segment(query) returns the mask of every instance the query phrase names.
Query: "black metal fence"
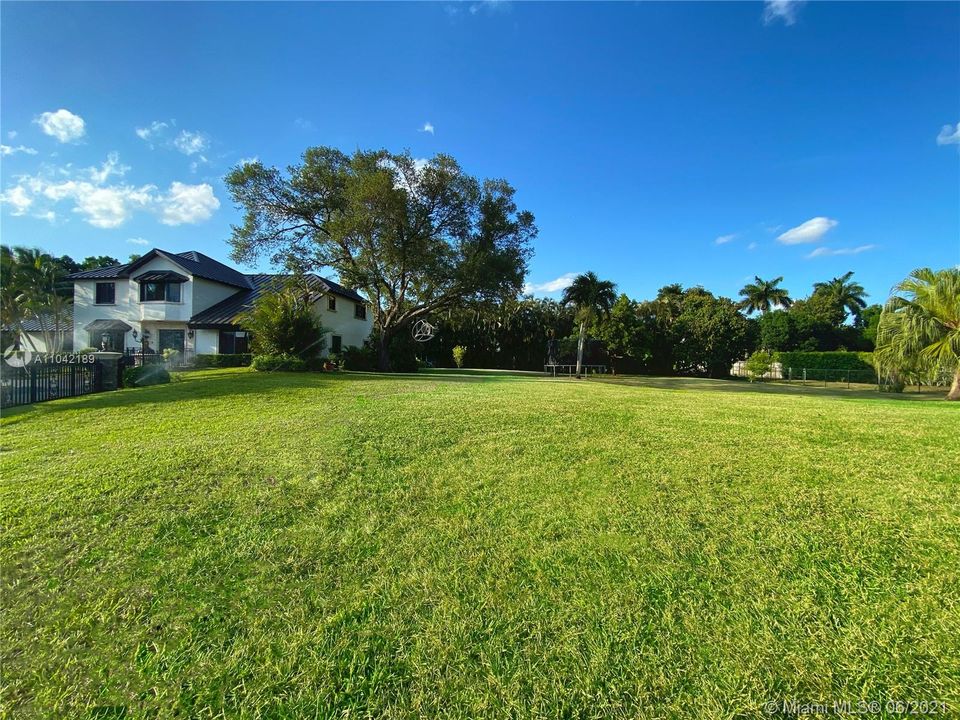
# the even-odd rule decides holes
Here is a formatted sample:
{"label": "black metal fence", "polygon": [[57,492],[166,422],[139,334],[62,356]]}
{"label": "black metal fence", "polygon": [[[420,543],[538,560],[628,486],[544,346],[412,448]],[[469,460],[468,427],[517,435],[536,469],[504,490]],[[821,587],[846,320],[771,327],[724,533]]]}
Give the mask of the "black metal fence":
{"label": "black metal fence", "polygon": [[876,372],[870,369],[860,368],[797,368],[787,367],[782,374],[782,379],[791,382],[796,382],[803,384],[821,385],[827,387],[829,383],[843,384],[848,387],[852,384],[870,384],[877,385],[879,381]]}
{"label": "black metal fence", "polygon": [[7,408],[61,398],[77,396],[100,391],[102,387],[102,365],[96,361],[86,361],[50,362],[35,360],[22,367],[15,367],[5,364],[0,369],[0,407]]}

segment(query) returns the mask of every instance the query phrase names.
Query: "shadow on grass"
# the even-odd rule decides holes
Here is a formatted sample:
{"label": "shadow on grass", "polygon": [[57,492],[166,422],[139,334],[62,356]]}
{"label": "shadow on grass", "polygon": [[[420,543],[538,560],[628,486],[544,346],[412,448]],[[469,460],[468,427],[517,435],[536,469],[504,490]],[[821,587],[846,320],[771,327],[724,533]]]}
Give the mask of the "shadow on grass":
{"label": "shadow on grass", "polygon": [[617,386],[706,393],[744,393],[820,397],[879,401],[926,402],[943,400],[947,390],[931,389],[924,392],[880,393],[876,389],[833,387],[780,383],[750,383],[743,381],[696,378],[638,376],[590,376],[585,380],[563,377],[552,378],[535,371],[430,369],[415,373],[348,372],[344,373],[256,373],[246,369],[222,369],[186,372],[178,376],[175,382],[165,385],[105,392],[3,410],[3,425],[8,428],[28,418],[59,412],[91,409],[130,408],[130,421],[134,423],[139,412],[154,412],[156,405],[216,398],[220,400],[234,396],[268,396],[274,398],[302,390],[329,387],[343,380],[377,383],[410,380],[425,382],[462,383],[544,382],[551,383],[598,383]]}
{"label": "shadow on grass", "polygon": [[591,380],[607,384],[641,387],[678,391],[769,394],[788,396],[832,397],[847,399],[911,402],[927,402],[944,400],[947,388],[928,388],[921,392],[881,393],[874,387],[856,386],[848,388],[841,384],[836,384],[825,387],[811,382],[805,385],[798,382],[758,382],[754,383],[738,380],[677,377],[629,376],[592,377]]}
{"label": "shadow on grass", "polygon": [[208,398],[224,399],[233,396],[269,396],[273,398],[305,389],[319,389],[331,386],[345,379],[363,382],[395,382],[399,380],[418,380],[428,382],[507,382],[538,380],[543,377],[536,372],[483,370],[426,370],[416,373],[386,373],[364,372],[327,373],[317,372],[255,372],[248,369],[229,368],[173,373],[174,381],[168,384],[138,388],[128,388],[16,407],[3,410],[4,426],[9,427],[28,418],[51,413],[89,409],[130,408],[131,422],[135,422],[138,412],[152,412],[157,404],[177,403]]}

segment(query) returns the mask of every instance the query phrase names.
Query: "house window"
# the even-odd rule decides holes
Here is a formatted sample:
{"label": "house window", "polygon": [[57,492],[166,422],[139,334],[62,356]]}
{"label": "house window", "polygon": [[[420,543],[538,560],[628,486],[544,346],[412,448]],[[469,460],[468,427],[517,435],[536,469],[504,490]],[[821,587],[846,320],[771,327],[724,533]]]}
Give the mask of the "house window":
{"label": "house window", "polygon": [[169,302],[180,302],[181,298],[181,285],[178,283],[156,282],[145,282],[140,284],[140,302],[164,301]]}
{"label": "house window", "polygon": [[355,304],[355,318],[357,319],[366,320],[366,304]]}
{"label": "house window", "polygon": [[331,352],[338,355],[341,351],[342,345],[342,337],[334,335],[331,339]]}
{"label": "house window", "polygon": [[95,304],[100,305],[115,304],[115,283],[111,282],[98,282],[96,285],[96,293]]}
{"label": "house window", "polygon": [[336,298],[332,296],[328,296],[328,310],[336,312]]}
{"label": "house window", "polygon": [[219,334],[219,354],[244,354],[249,352],[249,337],[247,332],[221,331]]}

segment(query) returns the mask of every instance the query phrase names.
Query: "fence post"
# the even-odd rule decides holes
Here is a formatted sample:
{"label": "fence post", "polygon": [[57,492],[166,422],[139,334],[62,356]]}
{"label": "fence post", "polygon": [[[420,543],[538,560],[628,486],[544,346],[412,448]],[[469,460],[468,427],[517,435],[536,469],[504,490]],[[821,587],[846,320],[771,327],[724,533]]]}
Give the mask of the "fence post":
{"label": "fence post", "polygon": [[29,376],[30,400],[30,404],[37,402],[37,374],[36,370],[39,363],[31,363]]}

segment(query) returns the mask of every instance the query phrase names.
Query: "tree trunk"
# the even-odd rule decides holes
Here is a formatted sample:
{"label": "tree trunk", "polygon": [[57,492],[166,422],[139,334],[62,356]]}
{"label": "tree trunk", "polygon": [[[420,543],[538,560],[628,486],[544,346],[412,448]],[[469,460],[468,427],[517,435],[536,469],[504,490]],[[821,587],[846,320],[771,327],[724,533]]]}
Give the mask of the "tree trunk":
{"label": "tree trunk", "polygon": [[947,400],[960,401],[960,367],[955,372],[951,388],[946,398]]}
{"label": "tree trunk", "polygon": [[580,325],[580,330],[578,346],[576,373],[576,377],[581,379],[581,374],[583,351],[585,342],[586,322],[582,321]]}
{"label": "tree trunk", "polygon": [[378,370],[382,372],[390,372],[391,368],[389,353],[389,346],[392,334],[382,330],[379,336],[378,359]]}

